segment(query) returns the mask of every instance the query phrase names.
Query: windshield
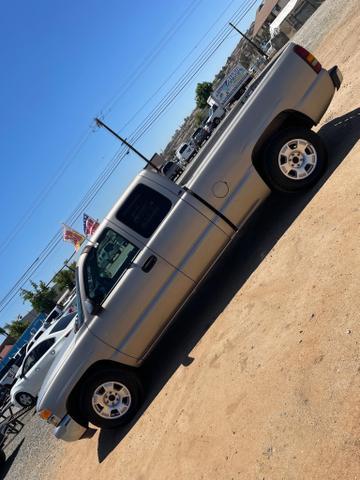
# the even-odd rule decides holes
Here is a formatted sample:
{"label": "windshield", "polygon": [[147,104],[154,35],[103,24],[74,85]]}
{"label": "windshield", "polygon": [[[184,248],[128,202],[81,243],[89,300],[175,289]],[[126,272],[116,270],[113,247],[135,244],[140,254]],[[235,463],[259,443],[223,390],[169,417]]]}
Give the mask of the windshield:
{"label": "windshield", "polygon": [[98,240],[97,245],[90,250],[84,264],[84,279],[86,296],[97,304],[101,304],[115,285],[124,272],[128,269],[139,249],[121,235],[109,228],[106,228]]}

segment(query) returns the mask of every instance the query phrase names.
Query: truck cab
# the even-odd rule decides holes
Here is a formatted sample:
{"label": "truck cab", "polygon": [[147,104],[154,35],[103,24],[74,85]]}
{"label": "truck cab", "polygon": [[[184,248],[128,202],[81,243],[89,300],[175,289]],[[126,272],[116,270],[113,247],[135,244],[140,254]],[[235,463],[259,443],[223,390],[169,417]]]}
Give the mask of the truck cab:
{"label": "truck cab", "polygon": [[212,103],[212,104],[209,109],[208,117],[206,121],[206,125],[210,130],[216,127],[221,121],[224,117],[226,113],[226,110],[222,107],[216,104],[217,103]]}

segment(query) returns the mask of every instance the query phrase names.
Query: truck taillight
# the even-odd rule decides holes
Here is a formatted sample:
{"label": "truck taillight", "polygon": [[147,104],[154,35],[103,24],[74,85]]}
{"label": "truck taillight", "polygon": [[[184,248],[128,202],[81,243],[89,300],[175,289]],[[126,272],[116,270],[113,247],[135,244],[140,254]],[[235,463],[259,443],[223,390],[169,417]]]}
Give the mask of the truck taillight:
{"label": "truck taillight", "polygon": [[322,67],[320,63],[316,58],[316,57],[303,47],[299,45],[295,45],[294,48],[294,52],[307,62],[310,67],[317,73],[321,72]]}

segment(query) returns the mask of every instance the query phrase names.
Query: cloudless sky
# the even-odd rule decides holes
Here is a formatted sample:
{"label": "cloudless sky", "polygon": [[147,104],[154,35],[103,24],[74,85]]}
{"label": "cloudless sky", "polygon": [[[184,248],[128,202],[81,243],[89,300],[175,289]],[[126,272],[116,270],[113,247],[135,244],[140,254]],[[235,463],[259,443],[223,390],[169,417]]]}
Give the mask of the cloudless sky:
{"label": "cloudless sky", "polygon": [[[4,297],[70,216],[94,182],[116,154],[122,151],[121,144],[104,130],[93,127],[93,118],[98,115],[115,130],[129,139],[137,127],[175,84],[240,7],[255,4],[238,26],[245,30],[254,18],[260,0],[179,0],[167,1],[97,0],[59,1],[35,0],[31,2],[14,0],[2,3],[0,21],[1,68],[0,85],[1,132],[0,139],[1,171],[0,206],[1,219],[0,240],[0,300]],[[179,125],[195,106],[195,87],[198,82],[212,80],[239,41],[238,33],[233,32],[165,112],[135,145],[148,157],[164,148]],[[120,164],[85,211],[92,216],[101,219],[132,178],[144,165],[132,154],[128,154]],[[31,278],[47,282],[73,252],[73,245],[62,241]],[[17,295],[0,314],[0,326],[31,310],[31,304],[25,304]],[[82,232],[82,212],[74,227]]]}

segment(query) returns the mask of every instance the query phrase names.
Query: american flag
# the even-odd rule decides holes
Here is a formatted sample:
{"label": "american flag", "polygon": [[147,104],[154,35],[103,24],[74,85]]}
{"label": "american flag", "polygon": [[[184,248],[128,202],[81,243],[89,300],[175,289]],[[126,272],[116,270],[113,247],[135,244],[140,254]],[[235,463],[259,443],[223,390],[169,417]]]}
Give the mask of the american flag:
{"label": "american flag", "polygon": [[64,241],[68,241],[74,244],[76,252],[78,250],[85,239],[85,237],[81,234],[67,225],[65,224],[64,223],[63,237]]}
{"label": "american flag", "polygon": [[99,222],[93,218],[84,213],[83,218],[83,226],[84,232],[86,236],[91,235],[95,232],[99,225]]}

